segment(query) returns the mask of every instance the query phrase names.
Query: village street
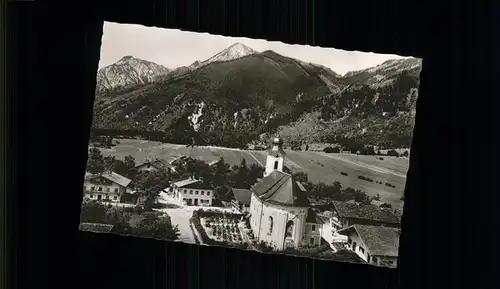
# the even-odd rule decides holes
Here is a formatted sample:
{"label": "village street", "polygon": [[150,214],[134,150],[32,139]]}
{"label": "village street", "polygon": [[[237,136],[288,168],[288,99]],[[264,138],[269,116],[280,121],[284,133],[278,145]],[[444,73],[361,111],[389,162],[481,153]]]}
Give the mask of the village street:
{"label": "village street", "polygon": [[[158,202],[167,205],[167,208],[159,210],[157,211],[165,212],[170,216],[173,227],[177,225],[180,233],[178,241],[183,242],[195,244],[195,238],[193,234],[190,223],[190,219],[194,210],[200,209],[207,210],[217,210],[222,211],[232,212],[232,209],[227,208],[211,207],[189,206],[184,205],[182,202],[169,196],[167,194],[161,193]],[[201,242],[200,236],[197,236],[198,240]]]}

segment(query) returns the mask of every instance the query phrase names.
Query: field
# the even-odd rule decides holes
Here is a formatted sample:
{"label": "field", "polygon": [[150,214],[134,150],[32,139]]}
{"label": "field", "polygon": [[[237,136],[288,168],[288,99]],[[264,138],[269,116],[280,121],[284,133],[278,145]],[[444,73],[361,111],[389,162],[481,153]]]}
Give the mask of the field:
{"label": "field", "polygon": [[[364,190],[368,195],[373,196],[380,194],[383,200],[398,206],[404,189],[409,161],[408,158],[398,158],[384,156],[382,161],[375,156],[366,156],[347,154],[328,154],[320,152],[309,152],[287,151],[286,164],[294,171],[303,171],[307,173],[311,182],[318,182],[331,183],[338,180],[343,186]],[[214,147],[199,147],[189,148],[184,145],[165,144],[140,140],[131,140],[119,139],[117,145],[110,149],[101,149],[104,156],[111,155],[121,159],[130,154],[139,162],[147,159],[160,158],[170,161],[182,155],[190,156],[194,158],[202,159],[208,162],[224,157],[225,161],[231,165],[236,165],[240,163],[242,158],[246,158],[247,164],[265,164],[265,151],[244,151],[235,149]],[[358,179],[358,176],[363,176],[375,180],[371,182]],[[385,186],[386,182],[393,184],[395,188]],[[376,182],[381,180],[382,184],[377,184]],[[341,174],[343,171],[347,176]]]}

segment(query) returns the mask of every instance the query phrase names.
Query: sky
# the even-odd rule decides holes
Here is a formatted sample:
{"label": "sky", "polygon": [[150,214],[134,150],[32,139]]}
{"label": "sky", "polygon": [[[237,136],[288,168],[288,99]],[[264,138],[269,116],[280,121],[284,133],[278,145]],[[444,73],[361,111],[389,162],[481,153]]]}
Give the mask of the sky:
{"label": "sky", "polygon": [[267,50],[272,50],[282,55],[306,62],[323,65],[342,75],[350,71],[360,70],[378,65],[387,60],[392,59],[403,58],[397,55],[377,54],[368,52],[348,51],[331,48],[325,48],[316,46],[294,45],[257,39],[228,37],[203,33],[188,32],[179,30],[150,27],[133,24],[124,24],[104,22],[99,68],[109,65],[128,55],[159,64],[171,69],[183,66],[188,66],[197,60],[202,61],[209,58],[233,44],[239,42],[259,52]]}

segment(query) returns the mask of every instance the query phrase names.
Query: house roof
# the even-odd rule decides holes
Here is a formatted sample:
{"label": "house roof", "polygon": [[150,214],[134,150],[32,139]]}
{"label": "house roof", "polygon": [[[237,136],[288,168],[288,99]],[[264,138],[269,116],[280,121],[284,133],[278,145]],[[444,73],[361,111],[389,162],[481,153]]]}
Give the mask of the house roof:
{"label": "house roof", "polygon": [[180,188],[183,187],[200,182],[201,181],[193,178],[188,178],[174,183],[174,185]]}
{"label": "house roof", "polygon": [[346,249],[342,248],[336,252],[332,252],[332,250],[329,250],[324,253],[320,253],[320,257],[326,257],[330,260],[332,260],[340,262],[344,262],[360,264],[365,264],[367,263],[356,254],[356,253]]}
{"label": "house roof", "polygon": [[306,192],[306,190],[304,186],[303,186],[301,182],[297,181],[296,180],[297,185],[301,191]]}
{"label": "house roof", "polygon": [[371,255],[376,256],[381,256],[398,257],[398,252],[399,244],[400,230],[396,228],[379,226],[361,225],[354,225],[344,229],[340,230],[339,229],[339,233],[355,230],[367,248]]}
{"label": "house roof", "polygon": [[380,207],[370,204],[360,204],[353,202],[346,202],[334,201],[333,204],[335,209],[341,217],[346,218],[358,219],[376,221],[388,224],[398,224],[400,223],[399,219],[391,210],[387,209],[381,209]]}
{"label": "house roof", "polygon": [[291,175],[285,173],[280,171],[273,171],[270,175],[266,176],[250,189],[263,201],[286,206],[292,206],[305,207],[309,205],[309,203],[304,192],[299,188],[296,182]]}
{"label": "house roof", "polygon": [[133,181],[117,173],[113,172],[103,172],[105,173],[91,175],[85,178],[85,180],[88,180],[100,177],[102,177],[121,186],[126,187]]}
{"label": "house roof", "polygon": [[85,231],[89,231],[97,233],[109,233],[112,229],[114,226],[109,224],[95,223],[91,223],[83,222],[85,223],[80,223],[79,228],[79,230]]}
{"label": "house roof", "polygon": [[232,188],[231,190],[236,200],[241,203],[246,204],[250,204],[251,198],[251,191],[247,189],[242,189]]}
{"label": "house roof", "polygon": [[220,160],[215,160],[210,162],[207,164],[210,166],[212,166],[220,162]]}

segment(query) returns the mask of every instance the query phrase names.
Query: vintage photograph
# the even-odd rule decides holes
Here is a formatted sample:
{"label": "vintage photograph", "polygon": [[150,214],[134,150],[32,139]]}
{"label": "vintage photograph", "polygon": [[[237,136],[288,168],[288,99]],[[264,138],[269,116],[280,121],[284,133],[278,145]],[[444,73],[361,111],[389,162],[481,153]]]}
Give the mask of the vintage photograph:
{"label": "vintage photograph", "polygon": [[157,239],[209,246],[221,246],[266,253],[281,254],[396,268],[397,264],[406,177],[409,161],[422,60],[413,57],[343,50],[245,38],[236,38],[177,30],[106,22],[104,25],[87,164],[84,180],[80,230]]}

